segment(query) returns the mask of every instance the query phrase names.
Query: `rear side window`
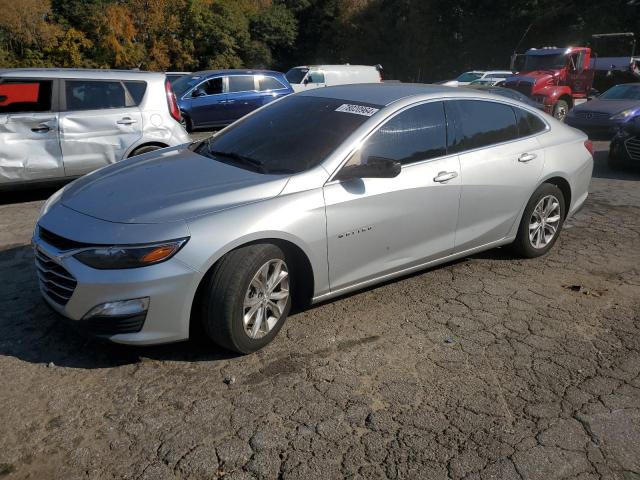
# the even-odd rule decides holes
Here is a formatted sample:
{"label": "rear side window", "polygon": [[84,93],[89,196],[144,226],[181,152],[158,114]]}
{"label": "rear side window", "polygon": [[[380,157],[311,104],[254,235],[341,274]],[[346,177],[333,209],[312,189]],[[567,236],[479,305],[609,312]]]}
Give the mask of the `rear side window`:
{"label": "rear side window", "polygon": [[267,77],[258,77],[259,87],[259,91],[275,90],[285,88],[283,84],[276,79],[275,78],[266,76]]}
{"label": "rear side window", "polygon": [[546,125],[538,116],[519,108],[514,108],[516,116],[518,132],[518,137],[524,137],[540,133],[546,129]]}
{"label": "rear side window", "polygon": [[142,81],[127,81],[123,82],[131,97],[136,107],[141,103],[147,88],[147,83]]}
{"label": "rear side window", "polygon": [[0,113],[16,113],[45,112],[51,110],[52,98],[52,80],[17,79],[0,79]]}
{"label": "rear side window", "polygon": [[229,85],[229,92],[238,92],[251,91],[255,90],[254,77],[252,76],[242,75],[244,76],[232,76],[228,77]]}
{"label": "rear side window", "polygon": [[442,102],[432,102],[413,107],[400,113],[384,124],[367,140],[365,144],[348,163],[349,165],[365,162],[371,157],[379,157],[394,160],[404,164],[425,160],[445,155],[447,150],[446,127],[444,108]]}
{"label": "rear side window", "polygon": [[516,139],[519,136],[514,111],[510,106],[495,102],[475,100],[457,100],[445,102],[447,115],[449,122],[449,152],[454,153],[469,150]]}
{"label": "rear side window", "polygon": [[127,106],[125,91],[123,85],[118,81],[101,81],[79,80],[65,80],[65,87],[66,109],[72,111],[93,110],[119,108],[123,108]]}

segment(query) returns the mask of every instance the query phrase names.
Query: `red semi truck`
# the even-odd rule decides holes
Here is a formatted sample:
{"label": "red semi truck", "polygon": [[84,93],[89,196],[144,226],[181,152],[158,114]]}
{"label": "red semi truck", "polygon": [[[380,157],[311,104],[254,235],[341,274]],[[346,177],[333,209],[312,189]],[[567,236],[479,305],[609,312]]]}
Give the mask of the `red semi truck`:
{"label": "red semi truck", "polygon": [[[549,47],[529,49],[524,55],[513,55],[512,60],[512,71],[519,71],[513,76],[506,79],[504,86],[521,92],[544,106],[544,110],[562,121],[569,110],[575,105],[587,100],[594,87],[604,89],[615,84],[640,80],[640,59],[635,56],[635,41],[633,33],[593,35],[594,45],[599,45],[598,50],[602,50],[604,55],[598,56],[591,47],[571,47],[565,48]],[[621,39],[623,43],[631,45],[631,55],[611,56],[607,49],[611,50],[611,44],[620,43]]]}

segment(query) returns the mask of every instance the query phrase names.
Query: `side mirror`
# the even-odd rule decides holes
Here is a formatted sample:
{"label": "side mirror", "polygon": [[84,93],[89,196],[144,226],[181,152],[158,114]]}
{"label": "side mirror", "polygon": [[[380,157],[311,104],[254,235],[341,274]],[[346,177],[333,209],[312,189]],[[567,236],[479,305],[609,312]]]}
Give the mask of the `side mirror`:
{"label": "side mirror", "polygon": [[310,81],[308,77],[306,77],[303,82],[305,86],[306,85],[310,82]]}
{"label": "side mirror", "polygon": [[401,163],[397,161],[385,158],[372,156],[367,158],[366,162],[362,164],[345,166],[339,174],[338,177],[339,180],[346,180],[360,178],[393,178],[399,175],[401,171]]}
{"label": "side mirror", "polygon": [[206,92],[202,89],[200,88],[196,88],[192,93],[192,97],[197,97],[206,96]]}

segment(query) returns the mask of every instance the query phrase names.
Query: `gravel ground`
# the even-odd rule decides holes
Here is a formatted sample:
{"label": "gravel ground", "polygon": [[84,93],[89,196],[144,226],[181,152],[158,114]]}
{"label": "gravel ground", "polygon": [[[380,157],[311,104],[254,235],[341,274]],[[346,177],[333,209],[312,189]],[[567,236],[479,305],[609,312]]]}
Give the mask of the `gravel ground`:
{"label": "gravel ground", "polygon": [[0,207],[0,406],[0,479],[26,478],[247,479],[373,478],[466,479],[640,479],[640,172],[614,173],[605,166],[606,144],[600,144],[591,191],[586,207],[566,225],[558,244],[547,257],[533,260],[514,259],[506,248],[495,250],[348,296],[293,315],[272,345],[254,355],[237,357],[201,344],[185,343],[149,348],[130,348],[90,341],[59,324],[39,297],[28,241],[42,201],[51,191],[23,192],[2,197]]}

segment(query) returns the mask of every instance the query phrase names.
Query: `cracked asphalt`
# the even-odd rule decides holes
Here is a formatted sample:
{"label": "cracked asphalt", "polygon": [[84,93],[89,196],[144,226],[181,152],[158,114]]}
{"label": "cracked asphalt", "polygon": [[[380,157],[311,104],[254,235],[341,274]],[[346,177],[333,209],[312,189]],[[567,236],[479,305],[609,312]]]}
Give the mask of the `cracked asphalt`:
{"label": "cracked asphalt", "polygon": [[528,261],[512,257],[508,249],[497,249],[373,288],[292,315],[272,345],[255,354],[239,358],[205,344],[189,342],[152,348],[121,347],[90,340],[59,324],[40,299],[28,241],[41,204],[51,191],[22,192],[2,196],[0,210],[0,479],[206,479],[331,479],[335,478],[398,479],[601,479],[640,480],[640,171],[616,172],[606,168],[606,144],[599,144],[591,194],[584,209],[566,225],[558,243],[548,256]]}

